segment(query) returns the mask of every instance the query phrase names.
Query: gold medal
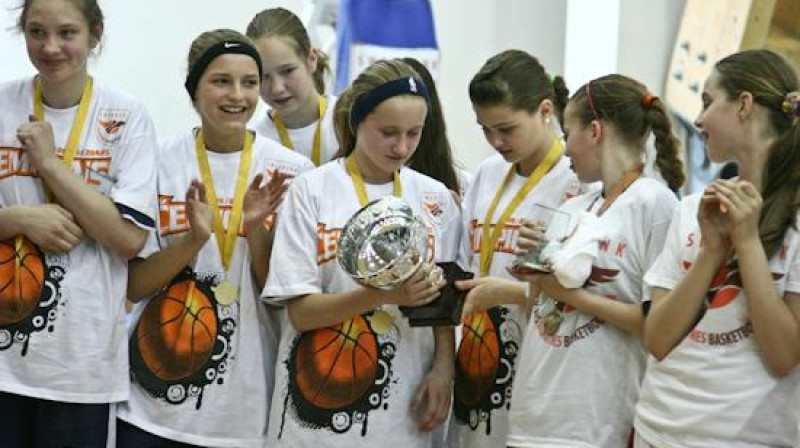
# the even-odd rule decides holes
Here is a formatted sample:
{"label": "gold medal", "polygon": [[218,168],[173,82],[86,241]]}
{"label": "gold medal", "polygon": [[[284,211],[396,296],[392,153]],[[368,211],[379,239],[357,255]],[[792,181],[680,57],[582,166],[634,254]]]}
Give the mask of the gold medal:
{"label": "gold medal", "polygon": [[234,303],[238,299],[239,293],[238,288],[234,286],[232,282],[225,280],[220,283],[216,286],[212,288],[216,299],[219,304],[225,306],[229,306]]}
{"label": "gold medal", "polygon": [[381,309],[375,309],[370,317],[369,315],[369,320],[372,328],[375,333],[382,335],[387,333],[391,330],[394,325],[394,316],[385,311]]}
{"label": "gold medal", "polygon": [[542,318],[542,326],[543,330],[547,335],[552,336],[556,335],[564,319],[560,312],[556,309],[555,309],[549,313]]}

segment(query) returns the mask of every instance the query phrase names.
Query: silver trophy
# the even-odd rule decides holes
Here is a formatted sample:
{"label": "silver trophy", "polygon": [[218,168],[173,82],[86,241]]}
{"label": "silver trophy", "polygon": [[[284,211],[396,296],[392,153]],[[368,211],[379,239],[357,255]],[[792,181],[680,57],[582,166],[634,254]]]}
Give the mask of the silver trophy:
{"label": "silver trophy", "polygon": [[566,238],[571,219],[570,214],[556,209],[539,204],[533,206],[532,220],[538,221],[546,226],[545,239],[540,242],[541,245],[537,248],[531,248],[524,254],[517,257],[512,263],[511,269],[516,272],[523,274],[538,273],[549,273],[553,271],[548,260],[553,253],[561,249],[563,242]]}
{"label": "silver trophy", "polygon": [[427,231],[424,222],[416,216],[410,205],[402,199],[394,196],[388,196],[372,202],[362,208],[349,219],[340,236],[337,257],[340,265],[349,276],[362,285],[382,289],[392,289],[411,277],[425,260],[427,252]]}

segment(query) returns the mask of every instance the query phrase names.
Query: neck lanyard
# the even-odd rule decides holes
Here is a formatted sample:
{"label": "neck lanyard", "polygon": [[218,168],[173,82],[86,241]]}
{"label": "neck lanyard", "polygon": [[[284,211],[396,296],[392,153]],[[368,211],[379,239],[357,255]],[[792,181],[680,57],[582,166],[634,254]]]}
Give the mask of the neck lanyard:
{"label": "neck lanyard", "polygon": [[482,277],[488,275],[496,245],[507,221],[522,201],[556,163],[562,155],[562,145],[558,139],[554,139],[551,147],[545,158],[533,171],[502,213],[496,224],[492,226],[492,220],[501,197],[514,175],[516,164],[512,165],[489,207],[484,219],[480,256],[480,272]]}
{"label": "neck lanyard", "polygon": [[[319,118],[314,136],[312,156],[312,160],[316,167],[321,165],[321,130],[323,118],[326,110],[326,100],[324,96],[320,96],[318,104]],[[282,144],[290,149],[294,149],[294,145],[289,135],[288,130],[285,124],[276,110],[273,115],[274,122],[276,127]]]}
{"label": "neck lanyard", "polygon": [[[92,77],[87,75],[77,113],[72,125],[64,150],[62,161],[67,167],[71,167],[78,149],[83,128],[88,114],[88,110],[91,102],[93,87],[93,81]],[[44,120],[44,116],[43,87],[41,79],[37,78],[34,85],[34,94],[33,115],[38,120]],[[53,195],[51,191],[45,187],[46,193],[49,201],[53,202]]]}
{"label": "neck lanyard", "polygon": [[241,155],[233,203],[230,215],[227,231],[223,227],[222,215],[219,208],[218,200],[211,172],[202,129],[196,135],[196,153],[202,181],[205,186],[214,221],[214,231],[223,267],[226,273],[230,266],[243,211],[244,196],[247,185],[247,179],[252,162],[253,144],[254,138],[250,132],[246,132],[244,147]]}
{"label": "neck lanyard", "polygon": [[[640,164],[624,172],[620,178],[612,187],[597,212],[597,216],[599,217],[603,215],[617,198],[629,188],[642,174],[644,166]],[[592,202],[589,209],[591,209],[602,194]]]}
{"label": "neck lanyard", "polygon": [[[362,207],[366,205],[369,201],[362,175],[359,168],[354,154],[351,154],[346,160],[348,170],[357,196]],[[399,177],[399,172],[397,171],[393,174],[394,195],[398,197],[402,197],[402,186]]]}

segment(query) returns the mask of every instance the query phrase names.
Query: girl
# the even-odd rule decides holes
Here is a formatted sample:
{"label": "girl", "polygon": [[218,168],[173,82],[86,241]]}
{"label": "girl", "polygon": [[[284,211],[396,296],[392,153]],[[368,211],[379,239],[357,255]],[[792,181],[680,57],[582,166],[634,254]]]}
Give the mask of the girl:
{"label": "girl", "polygon": [[[533,282],[532,290],[540,292],[532,311],[512,398],[508,446],[523,447],[560,445],[605,448],[627,447],[632,431],[632,415],[639,383],[644,367],[645,354],[639,341],[643,318],[641,307],[644,274],[662,248],[664,237],[676,200],[674,192],[684,180],[676,142],[664,104],[639,82],[621,75],[609,75],[589,82],[575,93],[565,109],[564,120],[567,149],[575,171],[582,182],[602,181],[602,189],[570,199],[558,210],[572,217],[571,239],[588,241],[589,248],[596,252],[583,287],[566,289],[555,274],[539,274],[526,277]],[[641,177],[647,139],[651,133],[655,136],[656,165],[670,188],[657,181]],[[520,247],[531,248],[531,242],[542,245],[542,235],[535,225],[521,231]]]}
{"label": "girl", "polygon": [[568,197],[577,194],[578,182],[563,154],[559,127],[555,122],[567,99],[567,92],[562,78],[557,76],[552,84],[538,59],[522,51],[510,50],[491,57],[471,81],[469,91],[478,122],[482,127],[487,140],[499,153],[481,164],[463,204],[462,264],[480,275],[478,279],[460,283],[468,292],[468,302],[493,301],[497,304],[465,318],[456,366],[454,417],[449,432],[450,445],[456,447],[505,446],[508,430],[508,408],[517,352],[521,344],[527,318],[524,303],[527,285],[512,278],[505,269],[514,260],[513,243],[524,219],[545,219],[537,205],[556,208]]}
{"label": "girl", "polygon": [[255,125],[258,132],[308,157],[318,166],[332,159],[338,148],[332,120],[336,98],[324,95],[325,88],[324,77],[329,68],[327,55],[311,47],[308,34],[300,19],[291,12],[282,8],[271,8],[258,13],[247,27],[247,36],[254,40],[261,55],[264,66],[264,76],[261,86],[261,97],[272,109]]}
{"label": "girl", "polygon": [[105,446],[108,436],[109,403],[126,400],[129,392],[124,325],[124,305],[128,260],[140,254],[155,218],[154,131],[149,116],[139,102],[124,93],[93,79],[87,72],[87,60],[103,36],[103,14],[95,0],[26,0],[22,5],[18,25],[24,35],[29,57],[37,72],[36,77],[0,84],[0,100],[3,116],[0,125],[0,179],[0,392],[0,438],[10,446]]}
{"label": "girl", "polygon": [[392,194],[403,197],[430,228],[429,244],[437,261],[454,260],[459,230],[459,209],[445,186],[404,166],[417,148],[427,112],[426,87],[411,68],[399,61],[378,61],[363,72],[337,102],[335,114],[336,129],[343,157],[295,179],[290,188],[277,225],[272,269],[264,293],[271,303],[285,305],[291,322],[282,335],[276,371],[276,393],[273,398],[268,442],[271,447],[315,446],[320,447],[430,447],[432,430],[445,419],[448,411],[452,375],[454,334],[451,328],[435,328],[435,344],[428,328],[411,328],[396,306],[419,306],[435,299],[444,283],[439,269],[426,262],[409,280],[391,291],[358,287],[336,261],[337,239],[347,220],[368,201]]}
{"label": "girl", "polygon": [[277,343],[273,328],[257,298],[267,276],[271,240],[264,223],[281,201],[283,180],[313,166],[308,159],[246,129],[246,124],[256,108],[261,67],[259,54],[249,39],[233,30],[216,30],[203,33],[193,41],[189,54],[186,88],[201,119],[201,126],[162,143],[158,171],[158,194],[160,207],[159,252],[131,265],[129,295],[135,302],[149,296],[135,310],[130,341],[131,375],[135,380],[129,401],[118,406],[118,448],[191,446],[218,447],[261,447],[264,442],[272,385],[272,364]]}
{"label": "girl", "polygon": [[658,361],[650,363],[636,410],[637,446],[726,447],[797,446],[797,408],[792,406],[792,392],[797,390],[800,373],[796,367],[800,354],[800,242],[796,227],[800,156],[800,136],[797,74],[783,58],[766,49],[736,53],[718,61],[702,92],[703,108],[695,123],[706,140],[711,161],[735,160],[739,167],[739,178],[715,181],[700,194],[686,197],[675,212],[663,252],[644,279],[652,289],[652,304],[644,330],[644,343]]}

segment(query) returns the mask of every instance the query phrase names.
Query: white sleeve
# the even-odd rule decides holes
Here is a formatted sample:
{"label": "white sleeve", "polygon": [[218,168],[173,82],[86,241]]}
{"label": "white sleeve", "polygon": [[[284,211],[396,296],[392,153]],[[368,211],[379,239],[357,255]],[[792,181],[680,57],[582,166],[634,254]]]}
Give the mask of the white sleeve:
{"label": "white sleeve", "polygon": [[[684,216],[683,202],[676,207],[663,244],[663,248],[660,252],[653,249],[658,243],[650,241],[650,258],[655,256],[655,260],[647,271],[644,278],[645,285],[645,292],[643,301],[650,301],[651,297],[650,290],[655,287],[672,290],[678,284],[685,274],[681,267],[681,252],[683,237],[681,233],[683,219],[694,219],[693,216]],[[658,233],[663,233],[663,226],[661,232],[654,229],[651,235],[657,239]]]}
{"label": "white sleeve", "polygon": [[[800,248],[795,247],[794,250],[789,252],[789,254],[793,254],[793,258],[788,262],[787,275],[784,292],[800,293]],[[793,240],[794,244],[798,245],[798,237],[795,233]],[[797,233],[791,228],[786,231],[791,232]]]}
{"label": "white sleeve", "polygon": [[309,194],[309,186],[307,180],[301,176],[293,181],[289,187],[286,197],[277,212],[276,227],[271,256],[269,274],[262,295],[265,300],[274,304],[302,295],[322,292],[320,273],[317,263],[317,220],[318,206]]}
{"label": "white sleeve", "polygon": [[461,221],[460,219],[461,231],[458,257],[457,261],[463,270],[470,271],[472,267],[472,245],[471,222],[473,218],[473,211],[478,189],[477,184],[473,182],[468,190],[466,195],[462,200]]}
{"label": "white sleeve", "polygon": [[446,213],[440,227],[439,231],[442,239],[439,252],[436,255],[436,262],[448,262],[457,261],[459,250],[459,245],[461,238],[461,211],[449,191],[445,196]]}
{"label": "white sleeve", "polygon": [[[644,252],[641,260],[643,272],[647,272],[654,264],[657,259],[664,249],[665,243],[670,232],[670,226],[673,217],[676,211],[677,200],[673,197],[665,199],[656,201],[654,209],[648,218],[648,222],[643,223],[643,231],[645,231]],[[644,281],[642,284],[643,291],[642,297],[647,297],[649,301],[649,289]]]}
{"label": "white sleeve", "polygon": [[111,196],[122,216],[140,227],[147,229],[155,227],[155,219],[157,206],[156,171],[157,146],[154,128],[149,116],[140,105],[131,116],[126,130],[127,136],[112,153],[111,175],[115,182],[111,190]]}

